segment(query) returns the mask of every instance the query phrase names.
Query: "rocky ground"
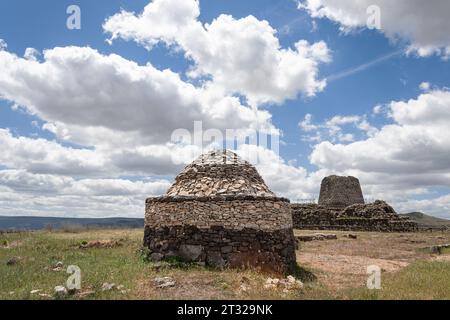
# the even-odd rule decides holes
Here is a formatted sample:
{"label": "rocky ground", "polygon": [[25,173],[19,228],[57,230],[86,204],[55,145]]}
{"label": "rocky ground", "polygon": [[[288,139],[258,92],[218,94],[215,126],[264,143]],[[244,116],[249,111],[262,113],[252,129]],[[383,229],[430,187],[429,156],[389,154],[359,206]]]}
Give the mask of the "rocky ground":
{"label": "rocky ground", "polygon": [[[418,261],[449,261],[450,255],[444,252],[440,255],[431,253],[434,246],[450,243],[450,233],[391,233],[347,232],[340,232],[326,231],[318,233],[337,236],[337,240],[328,240],[305,242],[301,242],[301,248],[297,253],[297,259],[303,266],[313,269],[318,278],[319,282],[323,283],[331,292],[338,294],[350,288],[361,286],[367,280],[367,266],[378,265],[386,275],[391,275]],[[301,237],[307,235],[316,235],[318,231],[301,231],[297,230],[296,235]]]}

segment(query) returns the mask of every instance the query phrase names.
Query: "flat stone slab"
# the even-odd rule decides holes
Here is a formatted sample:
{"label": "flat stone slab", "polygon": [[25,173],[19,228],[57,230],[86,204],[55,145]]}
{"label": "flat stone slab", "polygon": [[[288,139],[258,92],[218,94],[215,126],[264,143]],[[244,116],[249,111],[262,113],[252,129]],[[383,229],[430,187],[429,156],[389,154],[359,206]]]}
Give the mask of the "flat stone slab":
{"label": "flat stone slab", "polygon": [[309,235],[297,236],[296,239],[301,242],[319,241],[328,240],[336,240],[338,239],[336,234],[324,234],[316,233],[318,234]]}

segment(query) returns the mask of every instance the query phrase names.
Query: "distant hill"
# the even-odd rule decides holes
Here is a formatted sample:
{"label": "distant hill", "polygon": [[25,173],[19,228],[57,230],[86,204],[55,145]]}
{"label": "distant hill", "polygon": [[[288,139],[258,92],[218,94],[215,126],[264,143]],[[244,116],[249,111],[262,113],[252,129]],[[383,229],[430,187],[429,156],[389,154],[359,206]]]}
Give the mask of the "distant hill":
{"label": "distant hill", "polygon": [[48,228],[56,229],[71,228],[144,228],[144,219],[134,218],[65,218],[43,217],[12,217],[0,216],[0,231],[29,230],[40,230]]}
{"label": "distant hill", "polygon": [[413,213],[402,214],[402,216],[406,216],[415,221],[419,224],[419,227],[431,227],[429,228],[438,227],[443,227],[447,226],[450,227],[450,220],[448,220],[431,216],[425,214],[420,212],[411,212]]}

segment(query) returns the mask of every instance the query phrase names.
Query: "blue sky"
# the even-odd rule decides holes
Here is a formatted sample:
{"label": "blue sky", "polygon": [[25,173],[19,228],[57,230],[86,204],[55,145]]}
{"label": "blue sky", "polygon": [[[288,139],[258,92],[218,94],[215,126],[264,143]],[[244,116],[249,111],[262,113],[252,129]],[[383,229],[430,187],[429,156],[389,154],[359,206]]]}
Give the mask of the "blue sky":
{"label": "blue sky", "polygon": [[[264,101],[251,84],[241,90],[226,82],[217,80],[222,73],[215,72],[228,62],[219,54],[203,57],[202,49],[215,44],[220,38],[193,44],[192,35],[174,35],[165,30],[140,32],[134,20],[121,16],[123,24],[113,24],[108,30],[104,22],[123,11],[140,15],[151,0],[118,1],[6,0],[0,3],[0,37],[6,44],[0,65],[8,69],[7,57],[16,56],[15,64],[0,79],[0,129],[4,129],[2,145],[10,150],[0,160],[0,214],[85,216],[140,215],[140,202],[146,196],[163,193],[180,166],[169,164],[167,141],[155,136],[159,126],[169,128],[174,121],[160,115],[167,107],[143,103],[142,107],[157,122],[154,130],[149,127],[131,135],[128,126],[119,122],[104,133],[102,122],[90,117],[124,113],[124,122],[133,110],[121,103],[118,110],[103,110],[92,114],[68,116],[75,106],[63,100],[51,107],[52,93],[76,91],[63,74],[57,82],[50,73],[29,88],[35,65],[22,57],[27,48],[35,48],[34,63],[44,66],[48,59],[43,53],[54,48],[91,48],[99,51],[98,59],[115,54],[142,67],[149,63],[156,71],[169,70],[180,77],[180,81],[201,89],[205,82],[223,92],[223,98],[238,97],[241,104],[242,118],[220,120],[219,130],[238,123],[243,129],[250,125],[245,115],[253,107],[272,116],[266,123],[283,132],[280,154],[267,156],[258,167],[266,181],[278,193],[294,199],[316,198],[321,178],[330,173],[357,175],[362,182],[368,199],[382,198],[391,202],[400,211],[422,210],[438,216],[449,217],[450,166],[444,165],[449,146],[433,131],[448,124],[450,109],[447,98],[450,67],[445,51],[450,45],[446,35],[436,36],[441,30],[430,29],[430,38],[424,31],[417,34],[405,32],[401,19],[384,10],[385,1],[380,1],[382,29],[369,31],[360,21],[365,21],[366,7],[354,12],[354,6],[343,4],[341,10],[357,22],[350,24],[338,15],[333,1],[321,0],[321,10],[305,0],[301,9],[296,1],[256,0],[252,1],[210,0],[200,2],[200,15],[194,20],[205,28],[221,15],[231,15],[233,20],[220,22],[236,26],[250,15],[257,19],[244,21],[249,25],[267,21],[279,43],[279,48],[261,48],[277,55],[305,39],[309,46],[320,42],[326,45],[328,62],[315,53],[306,59],[318,65],[305,71],[316,81],[327,81],[324,87],[307,94],[308,85],[290,83],[296,98],[288,91],[280,93],[274,84],[269,84],[272,96]],[[92,82],[100,87],[77,95],[93,104],[85,107],[94,111],[98,108],[95,95],[101,93],[109,78],[95,79],[99,74],[93,71]],[[67,7],[74,4],[81,8],[81,30],[66,29]],[[400,2],[398,11],[409,10],[424,21],[441,19],[418,7],[402,8]],[[152,103],[169,100],[152,96],[143,85],[134,95],[145,94]],[[200,80],[191,78],[188,74],[195,64],[204,69]],[[437,114],[434,120],[422,122],[416,108],[423,108],[424,115]],[[272,74],[289,79],[289,70],[273,67]],[[49,157],[29,150],[37,140]],[[117,142],[125,136],[136,149],[131,150]],[[148,31],[158,22],[141,16]],[[106,40],[111,38],[111,27],[119,34],[110,45]],[[17,201],[23,196],[31,202],[20,208]],[[385,151],[385,164],[373,150]],[[60,53],[64,60],[73,53],[71,49]],[[271,165],[280,164],[279,173],[274,175]],[[414,128],[427,133],[422,137],[414,135]],[[76,204],[83,198],[89,199],[85,207]],[[45,99],[32,91],[44,89]],[[436,10],[440,11],[444,2],[436,0]],[[254,78],[255,82],[270,82],[270,79]],[[302,126],[306,117],[310,119],[310,127]],[[73,168],[65,157],[77,160]],[[91,163],[82,163],[86,157],[94,159]],[[123,99],[132,91],[124,88]],[[150,48],[144,44],[157,39]],[[214,123],[213,118],[197,119]],[[235,69],[245,77],[246,70]],[[147,166],[144,155],[151,155]],[[280,172],[291,179],[279,178]],[[47,129],[55,123],[59,129]],[[256,68],[270,68],[256,63]],[[170,112],[178,113],[174,105]],[[357,129],[363,125],[372,129]],[[31,72],[23,77],[21,71]],[[431,53],[422,51],[431,47]],[[66,65],[63,72],[71,71]]]}

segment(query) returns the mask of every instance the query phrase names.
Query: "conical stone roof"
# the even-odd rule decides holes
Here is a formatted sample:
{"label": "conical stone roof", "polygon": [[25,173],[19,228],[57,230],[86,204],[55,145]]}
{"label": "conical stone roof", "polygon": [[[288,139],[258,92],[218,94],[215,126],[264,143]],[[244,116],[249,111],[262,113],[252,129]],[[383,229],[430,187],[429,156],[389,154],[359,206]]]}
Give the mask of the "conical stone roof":
{"label": "conical stone roof", "polygon": [[271,192],[254,166],[242,159],[235,153],[228,150],[216,150],[202,155],[196,160],[185,168],[176,178],[175,182],[165,195],[172,197],[177,196],[192,197],[235,196],[274,197],[275,193]]}

